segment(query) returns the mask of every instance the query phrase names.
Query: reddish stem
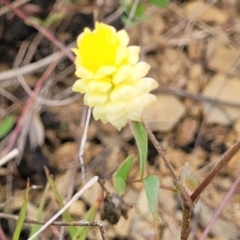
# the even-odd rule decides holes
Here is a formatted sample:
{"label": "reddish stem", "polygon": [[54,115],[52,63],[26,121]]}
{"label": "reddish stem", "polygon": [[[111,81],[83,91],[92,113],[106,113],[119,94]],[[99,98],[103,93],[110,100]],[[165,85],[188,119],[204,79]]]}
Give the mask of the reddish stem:
{"label": "reddish stem", "polygon": [[223,209],[226,205],[230,199],[237,187],[240,183],[240,172],[237,178],[232,185],[230,189],[217,209],[204,231],[202,235],[199,240],[205,240],[205,239],[210,231],[211,229],[218,217],[221,213]]}
{"label": "reddish stem", "polygon": [[193,202],[199,197],[201,193],[208,185],[212,180],[219,172],[231,159],[239,150],[240,148],[240,140],[232,146],[222,157],[220,160],[215,166],[204,180],[194,192],[191,196],[192,202]]}
{"label": "reddish stem", "polygon": [[1,0],[12,12],[27,23],[29,25],[33,27],[45,36],[51,42],[64,52],[67,57],[68,57],[73,63],[75,58],[72,52],[62,43],[48,30],[39,25],[22,12],[19,8],[14,7],[8,0]]}
{"label": "reddish stem", "polygon": [[8,144],[2,153],[2,156],[6,155],[11,149],[15,143],[16,140],[22,128],[26,115],[34,100],[34,98],[39,92],[43,84],[48,78],[52,71],[57,65],[61,59],[61,57],[60,57],[50,65],[43,74],[37,83],[31,95],[27,101],[26,105],[25,105],[21,114],[19,118],[16,126],[9,140]]}

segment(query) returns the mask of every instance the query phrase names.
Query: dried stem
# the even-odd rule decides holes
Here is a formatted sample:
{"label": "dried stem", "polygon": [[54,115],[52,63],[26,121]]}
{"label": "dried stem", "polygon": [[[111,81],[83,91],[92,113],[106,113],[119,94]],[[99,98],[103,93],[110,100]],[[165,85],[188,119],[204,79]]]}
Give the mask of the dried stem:
{"label": "dried stem", "polygon": [[219,172],[231,159],[239,150],[240,148],[240,140],[232,146],[222,157],[220,160],[215,166],[204,180],[194,192],[191,196],[192,202],[193,202],[199,197],[201,193],[209,184],[212,180]]}
{"label": "dried stem", "polygon": [[148,134],[150,139],[158,152],[162,157],[165,163],[165,164],[169,170],[171,174],[174,181],[179,182],[179,180],[176,174],[175,173],[173,168],[171,164],[168,159],[159,143],[148,126],[144,121],[142,123]]}
{"label": "dried stem", "polygon": [[90,121],[91,115],[91,108],[88,108],[86,117],[85,124],[81,140],[79,151],[78,155],[79,155],[80,166],[81,168],[82,180],[85,181],[85,168],[83,154],[84,156],[84,150],[87,139],[87,135]]}
{"label": "dried stem", "polygon": [[139,4],[139,0],[134,0],[130,3],[132,3],[132,6],[128,17],[125,23],[125,27],[124,25],[125,28],[128,27],[128,26],[131,22],[134,16],[136,11]]}
{"label": "dried stem", "polygon": [[150,139],[158,152],[162,157],[164,161],[165,164],[169,170],[175,183],[180,190],[182,203],[183,205],[183,216],[182,221],[181,236],[181,240],[186,240],[189,234],[189,228],[190,220],[191,210],[194,206],[193,202],[194,202],[190,197],[185,188],[184,188],[176,175],[172,166],[164,152],[159,143],[145,122],[143,120],[143,125],[145,128],[148,134]]}
{"label": "dried stem", "polygon": [[162,148],[157,140],[148,126],[143,120],[142,123],[147,132],[149,137],[159,154],[161,155],[166,166],[169,170],[173,179],[174,183],[179,187],[181,193],[184,197],[185,198],[181,198],[184,200],[185,204],[189,205],[189,206],[193,207],[193,202],[190,197],[188,193],[186,192],[185,188],[184,188],[179,180],[179,179],[174,171],[174,170],[170,162],[164,152]]}
{"label": "dried stem", "polygon": [[213,225],[220,214],[221,213],[223,209],[226,205],[236,189],[240,182],[240,172],[237,178],[232,185],[230,189],[219,206],[205,229],[200,239],[198,240],[204,240],[207,236]]}
{"label": "dried stem", "polygon": [[13,13],[23,20],[29,25],[33,27],[45,36],[51,42],[64,52],[69,59],[73,62],[75,58],[71,51],[62,43],[48,30],[45,28],[39,25],[28,17],[19,9],[15,7],[7,0],[1,0]]}
{"label": "dried stem", "polygon": [[78,200],[85,191],[98,181],[98,177],[96,176],[95,176],[89,180],[83,187],[80,191],[77,192],[67,204],[50,219],[34,234],[29,238],[28,239],[28,240],[32,240],[34,239],[43,231],[50,225],[60,216],[76,201]]}
{"label": "dried stem", "polygon": [[[83,220],[79,221],[74,221],[70,222],[58,221],[52,222],[51,226],[52,225],[59,226],[81,226],[94,227],[98,227],[101,234],[103,240],[106,240],[106,234],[103,226],[101,222],[90,222]],[[41,221],[27,217],[26,217],[24,221],[25,223],[43,225],[47,223],[45,221]],[[19,216],[11,214],[5,213],[0,212],[0,218],[11,219],[15,220],[16,221],[18,220]]]}
{"label": "dried stem", "polygon": [[161,86],[158,88],[158,92],[160,93],[172,95],[181,97],[185,98],[189,98],[197,101],[210,103],[214,103],[214,105],[224,105],[237,108],[240,108],[240,103],[228,100],[223,100],[221,99],[204,96],[203,94],[199,93],[193,93],[180,89],[176,88],[172,88]]}
{"label": "dried stem", "polygon": [[181,238],[179,239],[183,240],[187,240],[189,233],[190,220],[191,212],[191,207],[190,207],[186,204],[184,204],[183,209],[182,225],[181,230]]}
{"label": "dried stem", "polygon": [[2,156],[6,155],[8,153],[15,143],[16,140],[21,130],[25,120],[27,113],[31,106],[34,100],[34,98],[39,92],[43,83],[47,80],[49,76],[52,72],[54,68],[55,68],[62,58],[63,54],[60,54],[59,58],[56,60],[51,64],[50,65],[43,74],[37,83],[32,94],[29,98],[19,118],[16,126],[10,138],[7,146],[4,150],[2,154]]}
{"label": "dried stem", "polygon": [[0,159],[0,167],[8,162],[14,158],[19,154],[19,150],[17,149],[15,149],[13,150],[6,155]]}
{"label": "dried stem", "polygon": [[[191,196],[191,199],[193,203],[198,197],[199,197],[201,193],[209,184],[212,180],[218,173],[230,160],[238,151],[240,147],[240,139],[236,144],[231,147],[223,156],[220,160],[215,166],[209,174],[205,179],[194,192]],[[191,208],[185,204],[184,199],[183,200],[183,216],[182,225],[181,240],[186,240],[189,234],[189,228],[190,218]]]}

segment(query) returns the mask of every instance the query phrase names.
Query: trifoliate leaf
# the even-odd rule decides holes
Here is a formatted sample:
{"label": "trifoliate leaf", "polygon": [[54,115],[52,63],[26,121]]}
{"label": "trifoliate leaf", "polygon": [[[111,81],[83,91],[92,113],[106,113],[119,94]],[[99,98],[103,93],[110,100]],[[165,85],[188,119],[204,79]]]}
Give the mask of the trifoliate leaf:
{"label": "trifoliate leaf", "polygon": [[126,183],[125,183],[130,171],[132,166],[133,160],[134,155],[129,155],[124,162],[119,166],[117,170],[113,175],[113,182],[115,186],[117,193],[120,195],[124,194],[125,192]]}

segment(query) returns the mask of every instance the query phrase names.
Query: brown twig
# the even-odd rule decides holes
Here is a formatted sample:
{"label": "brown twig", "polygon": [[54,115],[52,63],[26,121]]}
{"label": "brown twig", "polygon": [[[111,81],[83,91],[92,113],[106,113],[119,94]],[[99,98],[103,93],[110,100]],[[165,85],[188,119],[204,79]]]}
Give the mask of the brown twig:
{"label": "brown twig", "polygon": [[2,156],[3,156],[9,152],[15,143],[16,140],[23,126],[26,115],[34,100],[34,98],[39,92],[43,83],[47,80],[49,75],[50,75],[53,70],[57,65],[61,59],[61,56],[49,66],[43,74],[36,85],[32,94],[28,100],[19,118],[16,126],[9,140],[8,144],[4,150],[3,149]]}
{"label": "brown twig", "polygon": [[[192,202],[195,202],[199,197],[201,193],[209,184],[212,180],[219,172],[230,160],[238,151],[240,147],[240,139],[236,144],[231,147],[223,156],[204,180],[194,192],[191,196],[190,199],[191,197]],[[191,208],[189,208],[188,204],[187,206],[183,200],[183,216],[181,232],[181,240],[187,240],[189,233],[190,216],[191,212]]]}
{"label": "brown twig", "polygon": [[[58,51],[38,61],[34,62],[22,67],[15,69],[11,69],[0,73],[0,82],[5,81],[6,81],[8,84],[9,80],[16,78],[17,75],[25,75],[30,73],[34,73],[41,70],[41,69],[46,67],[48,66],[54,61],[58,58],[61,53],[61,51]],[[72,43],[66,46],[69,48],[69,49],[74,46],[75,46],[75,42]],[[2,86],[2,83],[1,84]]]}
{"label": "brown twig", "polygon": [[201,193],[209,184],[212,180],[219,172],[231,159],[239,150],[240,148],[240,140],[234,144],[222,157],[219,161],[204,180],[194,192],[191,196],[191,198],[193,202],[199,197]]}
{"label": "brown twig", "polygon": [[147,124],[143,121],[142,122],[142,123],[147,132],[149,137],[153,144],[156,149],[161,157],[162,157],[164,162],[166,166],[169,170],[171,174],[172,178],[174,182],[180,190],[181,194],[184,197],[182,198],[186,204],[190,206],[193,207],[193,202],[190,197],[186,190],[183,186],[179,180],[179,179],[174,171],[174,170],[169,160],[168,159],[159,143],[151,131]]}
{"label": "brown twig", "polygon": [[[92,227],[98,227],[101,234],[103,240],[106,240],[106,235],[103,224],[100,222],[91,222],[83,220],[81,221],[74,221],[70,222],[58,221],[52,222],[51,225],[60,226],[80,226],[85,227],[83,226]],[[26,217],[24,221],[25,223],[34,224],[43,225],[47,222]],[[11,214],[4,213],[0,213],[0,218],[8,219],[12,219],[16,221],[18,220],[19,216]]]}
{"label": "brown twig", "polygon": [[62,43],[48,30],[45,28],[39,25],[27,16],[19,9],[15,7],[7,0],[1,0],[12,12],[24,21],[29,25],[33,27],[45,36],[51,42],[64,52],[67,57],[72,61],[74,61],[75,58],[72,52]]}
{"label": "brown twig", "polygon": [[179,239],[183,240],[187,240],[189,234],[190,218],[191,212],[191,208],[185,204],[184,203],[183,210],[182,224],[181,229],[181,238]]}
{"label": "brown twig", "polygon": [[199,101],[204,102],[210,103],[214,103],[215,105],[219,105],[221,104],[226,105],[232,107],[240,108],[240,103],[235,102],[231,101],[228,101],[215,98],[207,97],[200,93],[195,94],[181,89],[171,88],[160,86],[157,91],[160,93],[163,93],[177,96],[181,97],[188,98]]}
{"label": "brown twig", "polygon": [[237,178],[232,185],[230,189],[219,206],[205,229],[200,239],[198,240],[204,240],[207,236],[213,225],[220,214],[225,206],[226,205],[233,194],[240,182],[240,172]]}

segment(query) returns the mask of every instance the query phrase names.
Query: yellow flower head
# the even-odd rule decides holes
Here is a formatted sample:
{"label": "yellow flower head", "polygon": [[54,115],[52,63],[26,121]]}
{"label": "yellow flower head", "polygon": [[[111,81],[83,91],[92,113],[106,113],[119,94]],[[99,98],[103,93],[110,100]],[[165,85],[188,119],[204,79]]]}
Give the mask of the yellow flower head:
{"label": "yellow flower head", "polygon": [[85,94],[84,99],[84,104],[93,107],[93,115],[96,121],[100,119],[103,123],[109,122],[119,130],[130,120],[137,121],[141,121],[141,115],[144,108],[147,107],[155,101],[155,96],[149,93],[151,90],[155,89],[158,85],[154,79],[145,77],[151,67],[146,62],[138,62],[140,49],[136,46],[127,46],[129,42],[129,38],[127,32],[123,30],[117,32],[112,26],[97,22],[95,25],[95,30],[91,31],[89,28],[85,28],[83,33],[78,36],[77,43],[77,48],[72,50],[76,55],[75,63],[76,67],[76,76],[80,78],[73,84],[73,91]]}

